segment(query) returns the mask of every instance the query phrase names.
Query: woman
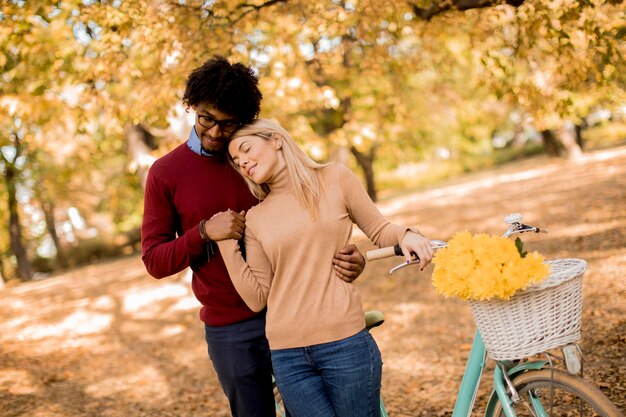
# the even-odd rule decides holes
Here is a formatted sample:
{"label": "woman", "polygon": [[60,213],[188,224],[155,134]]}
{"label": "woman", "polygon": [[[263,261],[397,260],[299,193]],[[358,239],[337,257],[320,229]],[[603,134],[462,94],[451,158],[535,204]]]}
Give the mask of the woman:
{"label": "woman", "polygon": [[286,130],[271,120],[259,119],[237,131],[231,139],[228,149],[233,164],[245,178],[253,191],[262,202],[249,210],[246,216],[245,245],[245,262],[236,240],[219,241],[218,245],[235,287],[250,308],[257,311],[267,307],[266,332],[270,346],[275,378],[286,406],[294,417],[309,416],[378,416],[382,364],[379,350],[368,332],[364,330],[364,316],[360,295],[354,285],[335,278],[331,267],[326,266],[336,250],[346,245],[351,235],[353,221],[378,246],[390,246],[399,242],[408,261],[414,252],[421,258],[422,268],[432,259],[433,253],[429,241],[416,230],[392,224],[383,218],[354,174],[340,164],[318,165],[300,149]]}

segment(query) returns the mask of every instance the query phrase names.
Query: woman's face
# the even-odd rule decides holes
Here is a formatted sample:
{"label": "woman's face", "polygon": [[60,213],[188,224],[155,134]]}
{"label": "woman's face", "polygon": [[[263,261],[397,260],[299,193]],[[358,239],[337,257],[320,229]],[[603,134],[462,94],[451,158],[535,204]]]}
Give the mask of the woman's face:
{"label": "woman's face", "polygon": [[285,164],[282,154],[279,150],[282,144],[280,140],[275,138],[267,139],[252,135],[235,138],[229,143],[228,150],[235,164],[239,167],[242,174],[257,184],[262,184],[267,182],[277,173],[284,168]]}

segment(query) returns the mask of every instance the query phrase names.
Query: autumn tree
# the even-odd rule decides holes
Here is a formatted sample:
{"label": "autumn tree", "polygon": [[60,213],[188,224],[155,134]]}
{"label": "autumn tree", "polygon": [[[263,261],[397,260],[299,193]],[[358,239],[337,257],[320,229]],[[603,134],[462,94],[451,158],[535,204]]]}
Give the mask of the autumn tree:
{"label": "autumn tree", "polygon": [[[599,109],[615,109],[625,103],[625,15],[621,0],[596,0],[579,2],[462,0],[427,0],[398,2],[286,0],[93,1],[77,0],[28,2],[13,0],[3,2],[0,17],[0,108],[0,158],[5,180],[0,188],[5,206],[0,219],[11,227],[0,229],[0,272],[5,278],[14,267],[26,280],[31,273],[28,262],[43,245],[54,248],[57,266],[71,263],[80,240],[111,234],[114,244],[136,242],[141,218],[142,180],[152,160],[184,140],[190,127],[180,100],[187,74],[214,53],[248,64],[258,71],[264,96],[262,115],[280,120],[311,156],[321,161],[335,159],[361,168],[369,195],[377,199],[375,172],[405,163],[439,158],[441,153],[452,159],[468,155],[492,155],[497,132],[514,131],[510,144],[526,126],[533,126],[558,153],[565,142],[573,155],[581,141],[588,116]],[[86,223],[80,231],[73,224],[70,211]]]}
{"label": "autumn tree", "polygon": [[43,142],[50,139],[43,136],[45,124],[57,122],[59,115],[63,113],[62,84],[59,75],[68,70],[68,63],[72,62],[73,48],[67,46],[66,37],[72,32],[64,29],[60,19],[52,21],[46,19],[45,6],[10,2],[3,5],[1,17],[2,21],[0,41],[0,64],[3,70],[3,76],[0,80],[0,105],[3,110],[0,114],[1,131],[0,138],[1,161],[5,175],[7,206],[9,217],[9,233],[12,251],[16,261],[18,276],[23,280],[32,279],[33,271],[29,259],[29,248],[25,241],[22,224],[25,214],[21,209],[31,204],[32,186],[39,174],[34,167]]}
{"label": "autumn tree", "polygon": [[[487,76],[484,81],[495,95],[523,114],[541,133],[547,146],[556,146],[552,152],[557,154],[559,146],[564,146],[570,156],[580,155],[580,135],[577,140],[574,126],[583,127],[585,118],[593,111],[604,108],[614,108],[624,102],[625,73],[617,68],[626,68],[624,57],[625,49],[623,40],[626,33],[624,8],[621,2],[601,1],[585,2],[528,2],[514,11],[502,9],[483,25],[477,26],[481,41],[490,45],[481,56],[481,65]],[[550,139],[559,139],[556,144]],[[502,36],[492,36],[498,32]]]}

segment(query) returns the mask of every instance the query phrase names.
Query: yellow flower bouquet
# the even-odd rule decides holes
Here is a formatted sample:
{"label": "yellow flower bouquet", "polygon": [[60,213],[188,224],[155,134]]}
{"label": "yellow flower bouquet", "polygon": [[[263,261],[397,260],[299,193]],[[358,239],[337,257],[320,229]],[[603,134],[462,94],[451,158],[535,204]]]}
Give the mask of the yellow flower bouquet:
{"label": "yellow flower bouquet", "polygon": [[481,234],[473,235],[468,232],[461,232],[454,235],[447,247],[439,250],[435,255],[433,261],[435,267],[432,276],[432,281],[438,293],[448,296],[452,296],[467,300],[482,300],[501,299],[508,300],[519,290],[526,288],[532,284],[541,282],[551,273],[548,265],[544,263],[544,258],[536,252],[529,253],[522,255],[516,246],[515,242],[507,238]]}

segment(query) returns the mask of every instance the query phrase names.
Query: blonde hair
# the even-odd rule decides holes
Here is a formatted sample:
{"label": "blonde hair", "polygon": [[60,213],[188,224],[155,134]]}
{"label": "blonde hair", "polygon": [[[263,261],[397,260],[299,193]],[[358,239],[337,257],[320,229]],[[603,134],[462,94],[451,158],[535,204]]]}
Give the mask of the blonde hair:
{"label": "blonde hair", "polygon": [[[290,185],[297,199],[302,203],[304,207],[310,210],[315,220],[318,216],[318,203],[323,191],[320,179],[316,171],[329,164],[320,164],[311,159],[296,143],[290,134],[278,123],[269,119],[257,119],[249,124],[243,126],[234,133],[230,140],[245,136],[257,136],[265,140],[272,140],[279,136],[282,140],[282,149]],[[269,192],[268,184],[257,184],[253,181],[244,177],[252,193],[260,199],[266,198]],[[228,158],[232,166],[241,173],[238,165],[233,162],[229,153]]]}

